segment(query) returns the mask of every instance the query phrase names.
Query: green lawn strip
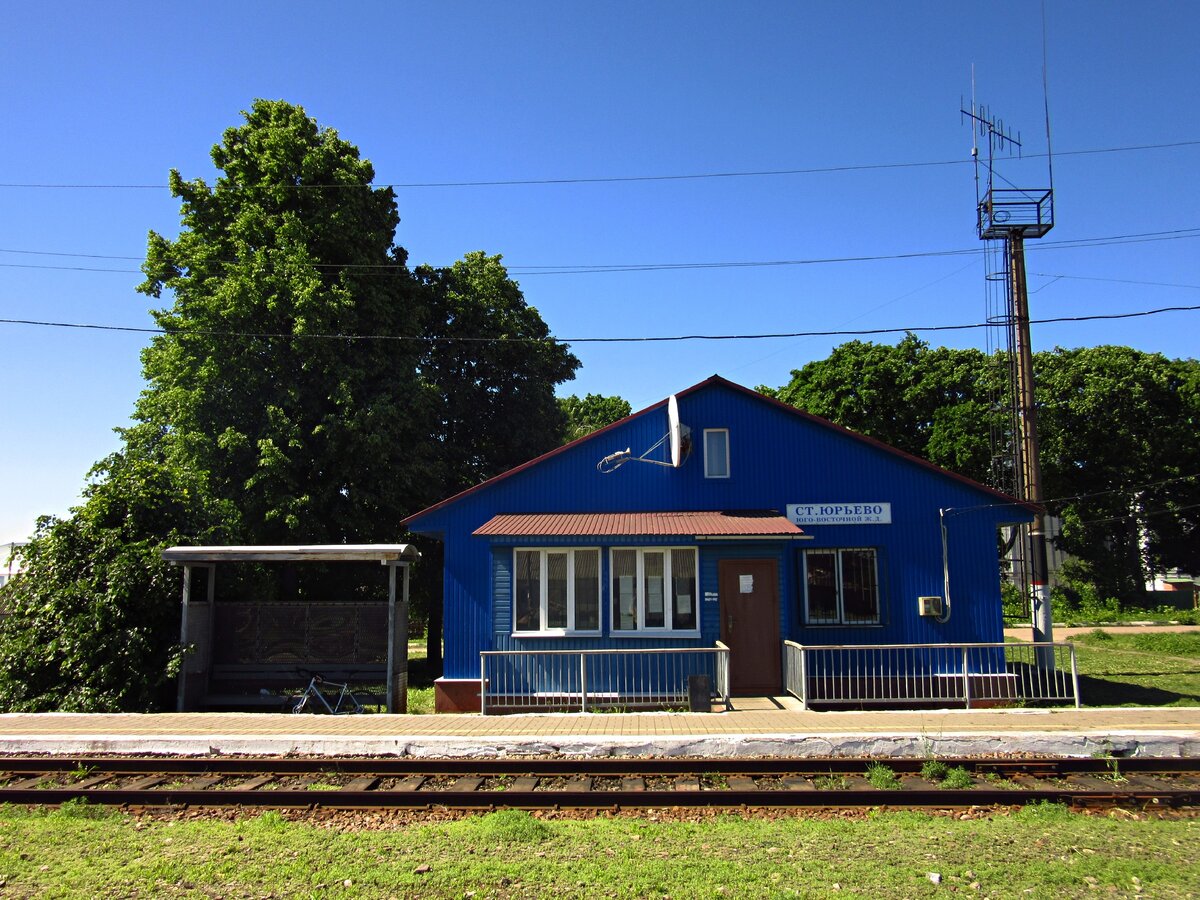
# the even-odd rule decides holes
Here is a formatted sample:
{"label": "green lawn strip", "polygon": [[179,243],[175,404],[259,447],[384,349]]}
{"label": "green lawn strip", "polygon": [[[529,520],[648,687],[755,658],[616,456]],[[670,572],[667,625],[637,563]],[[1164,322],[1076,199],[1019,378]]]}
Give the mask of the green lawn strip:
{"label": "green lawn strip", "polygon": [[1200,706],[1200,633],[1126,633],[1096,632],[1080,635],[1074,639],[1083,704],[1093,706],[1131,705]]}
{"label": "green lawn strip", "polygon": [[1195,668],[1200,655],[1200,632],[1109,632],[1098,628],[1090,632],[1078,635],[1074,640],[1085,645],[1123,650],[1127,652],[1167,656]]}
{"label": "green lawn strip", "polygon": [[0,893],[13,896],[328,897],[489,897],[559,896],[576,897],[764,897],[827,894],[834,891],[879,897],[930,897],[951,888],[993,897],[1081,897],[1104,893],[1180,896],[1200,890],[1200,865],[1193,850],[1200,842],[1200,824],[1195,820],[1146,820],[1073,814],[1059,807],[1041,807],[969,820],[893,811],[856,819],[762,818],[720,815],[693,822],[657,821],[651,816],[546,821],[520,811],[506,811],[449,822],[353,830],[289,821],[273,812],[237,820],[137,821],[120,813],[77,809],[63,813],[0,808]]}
{"label": "green lawn strip", "polygon": [[[1087,706],[1200,706],[1200,633],[1191,632],[1179,633],[1164,632],[1120,633],[1097,630],[1067,639],[1075,645],[1082,703]],[[1020,639],[1006,638],[1007,642],[1022,643]]]}

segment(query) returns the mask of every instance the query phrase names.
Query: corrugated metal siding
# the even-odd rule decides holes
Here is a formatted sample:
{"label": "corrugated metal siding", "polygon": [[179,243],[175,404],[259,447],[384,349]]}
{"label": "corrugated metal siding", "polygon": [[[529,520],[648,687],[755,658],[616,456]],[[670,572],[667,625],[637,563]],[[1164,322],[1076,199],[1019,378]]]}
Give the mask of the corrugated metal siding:
{"label": "corrugated metal siding", "polygon": [[[509,640],[511,602],[492,604],[492,597],[510,597],[511,588],[494,568],[490,540],[471,533],[499,513],[613,512],[669,510],[772,509],[782,512],[788,503],[885,501],[892,504],[892,525],[804,526],[808,541],[769,548],[780,560],[782,635],[808,643],[851,643],[1001,640],[996,530],[997,523],[1029,518],[1016,509],[996,505],[996,496],[718,384],[689,393],[680,399],[681,420],[693,429],[693,456],[679,470],[630,462],[607,476],[595,470],[598,459],[629,446],[636,456],[666,433],[666,408],[643,415],[432,513],[417,523],[422,532],[442,533],[446,542],[446,677],[478,677],[478,653]],[[796,554],[807,547],[874,547],[880,550],[880,587],[884,624],[876,627],[803,626]],[[966,510],[948,515],[952,616],[944,625],[917,616],[917,596],[943,594],[939,507]],[[760,547],[701,546],[702,640],[710,644],[719,632],[716,604],[703,603],[703,592],[716,590],[715,561],[721,554],[763,556]],[[731,478],[704,479],[702,433],[706,428],[729,428]],[[590,639],[586,646],[640,646],[639,639]],[[596,543],[596,539],[537,538],[537,545]],[[530,542],[519,538],[492,539],[506,546]],[[639,544],[679,542],[669,537],[635,542]],[[645,646],[662,645],[662,638],[646,638]],[[538,646],[554,646],[552,639],[539,639]],[[607,609],[607,578],[601,606]]]}
{"label": "corrugated metal siding", "polygon": [[493,586],[493,634],[505,634],[511,632],[513,625],[513,550],[509,548],[498,548],[492,556]]}

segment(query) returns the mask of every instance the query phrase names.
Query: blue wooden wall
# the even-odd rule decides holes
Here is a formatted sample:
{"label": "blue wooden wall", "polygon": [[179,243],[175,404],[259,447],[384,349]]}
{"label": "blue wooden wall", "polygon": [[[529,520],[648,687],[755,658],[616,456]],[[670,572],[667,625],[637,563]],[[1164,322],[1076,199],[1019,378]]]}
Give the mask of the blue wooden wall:
{"label": "blue wooden wall", "polygon": [[[668,429],[665,402],[412,517],[404,523],[414,532],[436,535],[445,542],[445,678],[478,678],[480,650],[712,645],[719,636],[719,607],[702,597],[717,590],[717,562],[723,558],[771,558],[779,561],[781,636],[809,644],[836,644],[1000,641],[1002,636],[996,531],[1000,524],[1030,520],[1028,512],[995,493],[715,377],[678,394],[681,421],[692,429],[693,455],[678,470],[632,462],[607,475],[597,471],[596,464],[603,456],[628,447],[637,455],[660,439]],[[699,541],[700,639],[611,635],[608,598],[608,546],[690,545],[689,539],[661,538],[492,540],[471,535],[475,529],[499,513],[719,510],[778,510],[800,502],[890,502],[891,525],[804,525],[807,541]],[[513,637],[511,633],[512,547],[557,545],[602,546],[602,637]],[[818,547],[873,547],[878,551],[882,624],[870,626],[806,626],[803,621],[799,552]],[[952,615],[945,624],[917,615],[917,596],[943,594],[943,559],[939,509],[947,509]],[[704,479],[702,435],[705,428],[729,428],[730,478]]]}

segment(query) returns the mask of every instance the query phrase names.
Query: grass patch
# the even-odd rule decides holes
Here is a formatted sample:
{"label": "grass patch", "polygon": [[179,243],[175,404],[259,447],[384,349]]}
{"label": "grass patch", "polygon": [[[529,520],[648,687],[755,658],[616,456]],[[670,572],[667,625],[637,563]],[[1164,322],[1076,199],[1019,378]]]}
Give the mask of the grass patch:
{"label": "grass patch", "polygon": [[[398,824],[373,829],[331,828],[270,813],[236,820],[139,820],[118,812],[103,820],[0,807],[0,876],[12,896],[259,897],[263,896],[410,897],[739,897],[824,896],[835,891],[878,897],[926,897],[956,891],[994,897],[1076,897],[1133,893],[1140,887],[1146,896],[1183,896],[1200,890],[1199,825],[1196,820],[1144,820],[1074,814],[1059,806],[1033,806],[1011,814],[965,820],[913,812],[878,812],[861,819],[700,815],[687,821],[656,821],[656,816],[553,820],[513,810],[433,824]],[[942,876],[936,887],[926,876],[932,871]]]}
{"label": "grass patch", "polygon": [[974,780],[971,774],[962,766],[958,766],[947,770],[945,774],[939,781],[939,787],[943,789],[954,790],[966,790],[974,787]]}
{"label": "grass patch", "polygon": [[929,781],[939,782],[946,777],[948,770],[948,766],[943,762],[939,760],[930,758],[924,761],[921,770],[921,777]]}
{"label": "grass patch", "polygon": [[433,685],[434,677],[428,663],[426,641],[422,640],[409,642],[409,656],[407,706],[407,713],[420,715],[433,714],[435,710],[434,689]]}
{"label": "grass patch", "polygon": [[503,810],[491,814],[467,818],[447,826],[448,837],[452,840],[458,840],[468,845],[489,846],[496,844],[518,844],[522,845],[541,844],[549,840],[555,831],[550,824],[522,810]]}
{"label": "grass patch", "polygon": [[882,763],[874,762],[869,765],[866,772],[866,777],[869,783],[878,790],[900,790],[901,782],[892,768]]}
{"label": "grass patch", "polygon": [[407,695],[408,701],[407,710],[408,714],[433,714],[435,708],[434,687],[412,687],[410,684]]}

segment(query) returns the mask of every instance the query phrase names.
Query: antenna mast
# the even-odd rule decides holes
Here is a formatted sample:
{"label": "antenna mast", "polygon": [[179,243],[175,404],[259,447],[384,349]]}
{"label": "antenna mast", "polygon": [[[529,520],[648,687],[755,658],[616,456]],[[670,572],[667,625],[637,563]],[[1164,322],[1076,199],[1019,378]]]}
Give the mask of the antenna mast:
{"label": "antenna mast", "polygon": [[[1031,589],[1033,641],[1047,644],[1053,640],[1045,522],[1037,430],[1024,243],[1027,238],[1042,238],[1053,226],[1053,184],[1045,188],[996,187],[997,176],[1006,184],[1013,184],[997,174],[997,154],[1019,155],[1022,145],[1019,131],[1015,134],[986,107],[975,105],[973,73],[971,109],[960,107],[962,117],[970,121],[973,132],[973,154],[976,170],[976,225],[979,238],[988,243],[988,259],[997,261],[985,275],[990,285],[1003,285],[1006,312],[1001,316],[988,315],[990,321],[1005,325],[1009,352],[1010,412],[1014,433],[1012,445],[1012,482],[1015,496],[1039,507],[1021,545]],[[985,185],[980,188],[978,138],[985,138],[987,149]],[[1054,666],[1051,648],[1038,653],[1038,667]]]}

